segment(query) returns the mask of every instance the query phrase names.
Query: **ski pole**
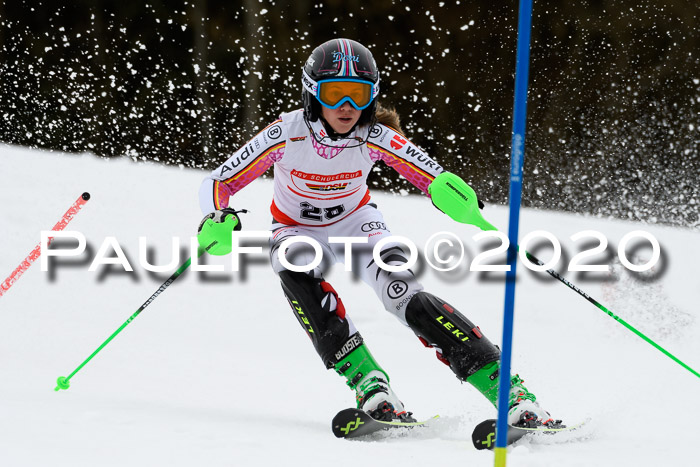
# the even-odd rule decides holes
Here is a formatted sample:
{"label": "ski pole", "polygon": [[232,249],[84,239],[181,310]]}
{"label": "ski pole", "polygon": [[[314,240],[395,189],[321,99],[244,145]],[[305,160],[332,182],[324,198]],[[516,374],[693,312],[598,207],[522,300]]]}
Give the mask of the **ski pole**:
{"label": "ski pole", "polygon": [[[689,366],[623,319],[614,313],[595,299],[554,270],[550,268],[546,270],[547,273],[580,295],[621,324],[626,328],[651,345],[678,364],[696,376],[700,378],[700,373]],[[470,217],[464,222],[479,227],[482,231],[497,230],[497,228],[484,219],[481,213],[478,209],[471,209],[469,212]],[[526,258],[532,263],[542,267],[544,263],[529,252],[525,251]],[[516,245],[516,251],[520,247]],[[508,264],[511,264],[509,260]]]}
{"label": "ski pole", "polygon": [[[61,376],[57,378],[57,386],[53,389],[58,392],[60,389],[67,390],[70,386],[69,381],[76,374],[113,339],[151,303],[185,271],[191,264],[192,256],[181,265],[179,269],[168,278],[141,306],[85,360],[71,373],[67,377]],[[198,247],[197,257],[201,257],[204,252],[214,244],[206,248]]]}
{"label": "ski pole", "polygon": [[[12,287],[12,286],[23,274],[41,254],[41,244],[38,244],[10,275],[0,285],[0,297]],[[89,192],[84,192],[70,207],[63,216],[61,220],[52,228],[52,231],[62,231],[67,225],[80,210],[85,203],[91,198]],[[47,246],[52,242],[53,237],[48,239]]]}
{"label": "ski pole", "polygon": [[[552,269],[548,269],[546,272],[580,295],[601,310],[648,343],[696,376],[700,378],[700,373],[699,373],[676,357],[626,321],[615,314],[585,292]],[[527,259],[531,262],[541,267],[544,263],[526,251],[525,254]]]}

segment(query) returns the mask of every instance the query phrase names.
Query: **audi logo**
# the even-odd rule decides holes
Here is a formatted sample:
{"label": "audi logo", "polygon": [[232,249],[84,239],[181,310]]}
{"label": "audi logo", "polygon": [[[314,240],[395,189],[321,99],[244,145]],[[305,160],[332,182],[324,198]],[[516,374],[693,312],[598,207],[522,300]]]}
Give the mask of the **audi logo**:
{"label": "audi logo", "polygon": [[369,222],[362,225],[361,230],[364,232],[370,232],[374,230],[387,230],[385,223],[381,222]]}

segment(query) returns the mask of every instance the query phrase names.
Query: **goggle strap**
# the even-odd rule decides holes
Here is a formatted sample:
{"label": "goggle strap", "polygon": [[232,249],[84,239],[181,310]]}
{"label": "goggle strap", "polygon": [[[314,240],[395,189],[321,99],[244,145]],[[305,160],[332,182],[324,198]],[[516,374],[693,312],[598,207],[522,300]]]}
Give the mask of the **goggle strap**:
{"label": "goggle strap", "polygon": [[317,97],[319,84],[310,77],[304,69],[302,69],[302,83],[305,89],[314,96]]}
{"label": "goggle strap", "polygon": [[380,75],[378,71],[377,73],[377,82],[375,83],[373,83],[372,90],[372,101],[379,93],[380,88],[379,84],[380,80]]}

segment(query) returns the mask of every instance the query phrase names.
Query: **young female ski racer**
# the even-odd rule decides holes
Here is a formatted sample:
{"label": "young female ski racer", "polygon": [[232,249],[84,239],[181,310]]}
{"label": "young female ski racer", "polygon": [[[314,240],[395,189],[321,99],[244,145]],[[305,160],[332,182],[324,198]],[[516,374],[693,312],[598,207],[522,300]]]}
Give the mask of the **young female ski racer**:
{"label": "young female ski racer", "polygon": [[[357,407],[379,420],[414,420],[390,386],[388,373],[374,359],[333,287],[323,277],[321,265],[308,272],[294,272],[281,265],[277,252],[283,241],[295,236],[309,236],[322,246],[323,258],[343,261],[345,245],[328,242],[330,237],[354,237],[366,241],[363,248],[353,250],[354,263],[362,280],[372,288],[386,309],[411,329],[425,346],[435,348],[439,360],[449,366],[460,380],[469,382],[496,406],[500,351],[482,333],[480,329],[449,303],[425,291],[411,271],[392,272],[382,269],[371,255],[375,244],[391,234],[378,207],[372,203],[366,181],[374,164],[382,160],[430,197],[437,208],[462,222],[470,208],[478,212],[475,193],[458,177],[444,169],[402,134],[397,113],[376,104],[380,81],[376,63],[369,50],[351,39],[333,39],[314,49],[301,71],[303,109],[283,114],[232,155],[206,178],[200,188],[200,205],[206,216],[199,228],[199,243],[213,254],[229,254],[232,230],[240,230],[240,222],[228,199],[274,165],[274,186],[270,248],[271,262],[294,314],[310,338],[325,366],[343,376],[356,394]],[[509,423],[532,426],[556,424],[523,385],[517,374],[511,381]],[[297,242],[287,248],[284,256],[298,265],[308,265],[315,256],[307,243]],[[378,255],[390,267],[407,263],[407,256],[399,243],[387,243]]]}

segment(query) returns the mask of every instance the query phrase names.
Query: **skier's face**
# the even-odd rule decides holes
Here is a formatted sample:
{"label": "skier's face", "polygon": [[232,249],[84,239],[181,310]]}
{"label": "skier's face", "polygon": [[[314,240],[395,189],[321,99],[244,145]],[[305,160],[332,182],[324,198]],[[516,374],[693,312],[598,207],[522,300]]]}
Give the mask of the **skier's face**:
{"label": "skier's face", "polygon": [[349,102],[346,102],[336,109],[330,109],[324,106],[321,109],[323,117],[333,129],[336,132],[340,134],[344,134],[350,131],[360,118],[362,111],[354,108]]}

